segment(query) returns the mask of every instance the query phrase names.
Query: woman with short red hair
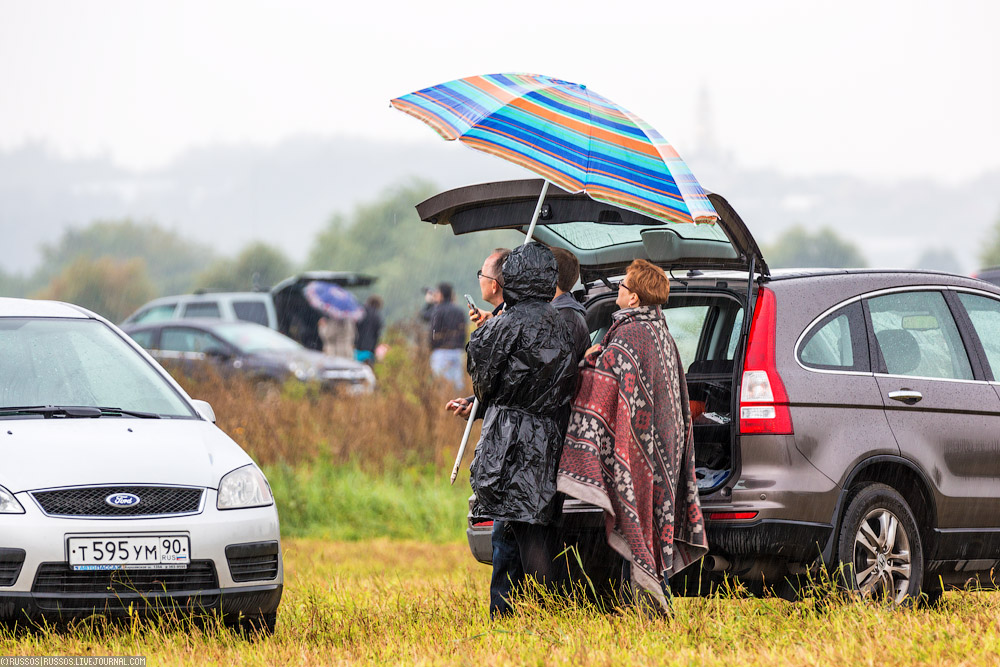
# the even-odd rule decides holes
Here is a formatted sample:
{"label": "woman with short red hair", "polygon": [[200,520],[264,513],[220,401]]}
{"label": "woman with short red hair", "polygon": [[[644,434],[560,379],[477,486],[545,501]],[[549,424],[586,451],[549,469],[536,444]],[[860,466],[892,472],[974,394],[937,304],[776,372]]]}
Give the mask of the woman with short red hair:
{"label": "woman with short red hair", "polygon": [[695,475],[692,421],[685,377],[676,346],[660,308],[669,296],[670,282],[662,269],[644,260],[634,260],[618,285],[617,312],[601,344],[588,349],[561,458],[558,480],[558,491],[604,508],[608,544],[631,565],[622,577],[630,581],[630,597],[638,602],[646,591],[666,609],[669,605],[668,579],[708,552]]}

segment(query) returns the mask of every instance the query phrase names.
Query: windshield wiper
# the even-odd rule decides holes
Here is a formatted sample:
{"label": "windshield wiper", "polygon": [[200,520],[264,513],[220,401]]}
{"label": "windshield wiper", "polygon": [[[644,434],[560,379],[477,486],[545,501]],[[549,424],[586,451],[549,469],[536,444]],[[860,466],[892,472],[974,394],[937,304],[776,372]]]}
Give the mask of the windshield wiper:
{"label": "windshield wiper", "polygon": [[0,414],[40,414],[47,418],[58,416],[74,418],[95,418],[101,416],[101,412],[98,408],[87,406],[61,406],[47,405],[45,406],[28,406],[6,407],[0,408]]}
{"label": "windshield wiper", "polygon": [[32,406],[0,407],[0,415],[10,415],[39,414],[46,418],[56,417],[71,418],[98,418],[105,415],[114,415],[131,416],[141,418],[160,418],[159,414],[122,409],[117,407],[71,406],[60,406],[49,405],[45,406]]}
{"label": "windshield wiper", "polygon": [[158,419],[162,417],[159,414],[147,412],[126,409],[115,407],[100,407],[96,409],[100,411],[101,415],[112,415],[116,414],[124,416],[129,416],[147,419]]}

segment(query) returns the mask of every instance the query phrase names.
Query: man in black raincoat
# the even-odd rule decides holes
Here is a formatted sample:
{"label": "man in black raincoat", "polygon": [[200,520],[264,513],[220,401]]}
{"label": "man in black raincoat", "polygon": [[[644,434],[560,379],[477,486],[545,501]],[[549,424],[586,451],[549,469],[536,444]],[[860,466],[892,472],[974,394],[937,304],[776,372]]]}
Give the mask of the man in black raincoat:
{"label": "man in black raincoat", "polygon": [[574,341],[567,325],[550,303],[555,294],[558,267],[551,251],[540,243],[530,243],[513,250],[503,265],[503,285],[506,309],[502,316],[491,319],[474,332],[467,347],[469,371],[477,397],[486,408],[481,435],[471,467],[471,483],[477,498],[472,513],[479,518],[507,521],[516,541],[525,575],[533,575],[539,582],[554,582],[558,535],[552,525],[559,509],[556,488],[556,475],[564,436],[558,421],[573,398],[577,369]]}

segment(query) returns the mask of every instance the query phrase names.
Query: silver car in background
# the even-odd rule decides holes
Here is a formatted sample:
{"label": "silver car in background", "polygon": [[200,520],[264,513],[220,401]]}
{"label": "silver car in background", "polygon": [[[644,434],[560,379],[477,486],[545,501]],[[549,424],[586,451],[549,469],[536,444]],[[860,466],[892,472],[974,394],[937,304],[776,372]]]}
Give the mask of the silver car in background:
{"label": "silver car in background", "polygon": [[84,309],[64,303],[0,298],[0,535],[0,620],[8,625],[44,616],[48,621],[97,613],[112,616],[175,610],[182,612],[218,610],[229,624],[273,631],[282,590],[283,567],[276,507],[267,480],[246,452],[214,425],[214,414],[208,403],[192,400],[148,354],[108,321]]}

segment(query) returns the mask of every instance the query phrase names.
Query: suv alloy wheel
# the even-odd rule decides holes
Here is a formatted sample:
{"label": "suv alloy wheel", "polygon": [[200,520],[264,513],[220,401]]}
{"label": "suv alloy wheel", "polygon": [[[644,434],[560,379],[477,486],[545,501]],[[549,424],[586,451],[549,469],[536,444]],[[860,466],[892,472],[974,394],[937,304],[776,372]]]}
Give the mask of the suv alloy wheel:
{"label": "suv alloy wheel", "polygon": [[872,483],[861,487],[853,496],[842,519],[838,547],[838,561],[843,567],[843,582],[848,589],[858,591],[863,597],[883,599],[898,603],[916,600],[920,597],[924,566],[924,561],[920,536],[913,514],[906,502],[895,490],[884,484]]}

